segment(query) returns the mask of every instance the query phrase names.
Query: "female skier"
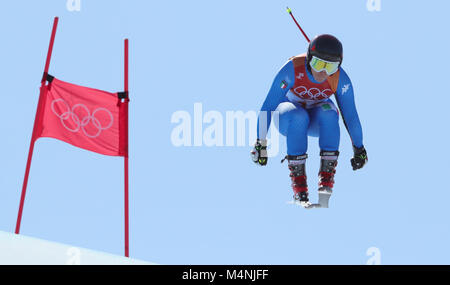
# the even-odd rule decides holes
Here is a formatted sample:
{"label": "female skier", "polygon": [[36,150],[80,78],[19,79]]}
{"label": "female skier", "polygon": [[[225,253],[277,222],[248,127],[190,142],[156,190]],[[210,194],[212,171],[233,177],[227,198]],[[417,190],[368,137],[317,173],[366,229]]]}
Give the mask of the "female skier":
{"label": "female skier", "polygon": [[[368,160],[366,151],[363,145],[363,138],[361,125],[355,105],[352,84],[348,76],[341,66],[343,58],[343,50],[341,42],[332,35],[325,34],[316,37],[309,45],[307,53],[292,57],[279,71],[263,104],[258,121],[257,141],[251,155],[254,162],[260,165],[267,165],[267,143],[266,136],[271,120],[273,110],[279,113],[278,131],[287,138],[287,158],[294,195],[294,201],[306,208],[320,207],[327,208],[332,191],[339,153],[340,131],[338,120],[340,111],[353,144],[354,156],[351,160],[353,171],[362,168]],[[307,180],[305,168],[308,136],[319,137],[321,162],[319,173],[319,204],[314,205],[309,202]],[[334,93],[339,111],[330,98]]]}

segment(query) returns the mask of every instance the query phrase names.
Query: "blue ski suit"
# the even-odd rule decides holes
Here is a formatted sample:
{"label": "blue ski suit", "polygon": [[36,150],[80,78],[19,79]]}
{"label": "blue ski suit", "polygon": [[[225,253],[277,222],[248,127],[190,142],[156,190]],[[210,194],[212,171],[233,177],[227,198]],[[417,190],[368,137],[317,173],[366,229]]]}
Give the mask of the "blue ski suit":
{"label": "blue ski suit", "polygon": [[[279,123],[276,127],[282,135],[286,136],[287,142],[287,154],[295,156],[306,154],[308,143],[308,136],[318,137],[320,149],[324,151],[338,151],[340,142],[339,111],[343,118],[346,127],[354,146],[359,148],[363,146],[363,140],[362,129],[355,104],[352,82],[341,66],[338,71],[323,82],[316,82],[306,65],[306,58],[304,54],[292,58],[283,66],[276,76],[268,94],[262,106],[260,115],[258,119],[258,128],[257,133],[258,139],[265,139],[272,119],[272,112],[276,111],[279,115]],[[337,108],[330,98],[334,93],[339,110]]]}

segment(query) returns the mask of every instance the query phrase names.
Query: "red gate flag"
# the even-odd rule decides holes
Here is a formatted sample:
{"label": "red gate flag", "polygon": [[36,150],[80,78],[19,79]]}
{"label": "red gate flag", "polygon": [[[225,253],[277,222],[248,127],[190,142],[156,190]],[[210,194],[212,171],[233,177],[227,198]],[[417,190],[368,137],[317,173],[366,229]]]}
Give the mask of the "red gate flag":
{"label": "red gate flag", "polygon": [[35,142],[39,137],[51,137],[90,151],[105,155],[124,157],[124,246],[125,256],[129,258],[129,190],[128,125],[128,38],[124,42],[124,92],[112,93],[68,83],[57,79],[48,74],[55,36],[59,18],[55,16],[43,76],[41,82],[40,94],[28,155],[16,224],[15,233],[19,235],[28,181]]}
{"label": "red gate flag", "polygon": [[57,139],[87,150],[106,155],[115,156],[127,156],[126,125],[126,110],[125,105],[128,103],[122,100],[124,93],[111,93],[91,88],[76,85],[59,80],[49,75],[46,76],[48,84],[41,87],[41,98],[39,102],[36,131],[34,135],[34,140],[43,137],[48,137]]}

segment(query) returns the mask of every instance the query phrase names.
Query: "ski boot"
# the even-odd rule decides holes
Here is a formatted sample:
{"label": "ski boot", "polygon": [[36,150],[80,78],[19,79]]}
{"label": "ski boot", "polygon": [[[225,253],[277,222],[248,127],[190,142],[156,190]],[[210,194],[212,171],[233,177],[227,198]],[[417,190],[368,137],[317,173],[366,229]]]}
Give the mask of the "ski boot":
{"label": "ski boot", "polygon": [[333,191],[332,190],[334,183],[334,176],[336,172],[337,160],[339,155],[339,151],[320,151],[321,160],[321,164],[319,174],[319,187],[318,191],[319,195],[319,204],[321,208],[328,208],[329,204],[329,200]]}
{"label": "ski boot", "polygon": [[289,155],[285,157],[282,162],[286,159],[288,159],[288,166],[290,171],[290,175],[292,182],[292,186],[294,193],[294,203],[299,204],[305,208],[311,208],[311,204],[308,197],[309,196],[308,192],[307,179],[305,167],[305,163],[307,156],[306,154],[299,156],[291,156]]}

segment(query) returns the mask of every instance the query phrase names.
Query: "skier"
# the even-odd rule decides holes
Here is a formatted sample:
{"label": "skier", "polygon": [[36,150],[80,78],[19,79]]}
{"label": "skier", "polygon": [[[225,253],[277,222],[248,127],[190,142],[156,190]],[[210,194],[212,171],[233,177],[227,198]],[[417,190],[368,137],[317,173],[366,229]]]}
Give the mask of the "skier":
{"label": "skier", "polygon": [[[368,160],[366,151],[363,145],[362,129],[355,105],[352,85],[348,76],[341,66],[343,58],[343,50],[341,42],[332,35],[324,34],[316,37],[309,45],[307,53],[292,57],[279,71],[263,104],[258,121],[257,141],[251,153],[252,159],[255,163],[263,166],[267,164],[267,144],[266,135],[271,122],[273,110],[279,113],[278,131],[287,139],[287,155],[282,162],[287,158],[294,195],[294,202],[301,204],[305,208],[319,207],[328,208],[328,203],[332,192],[339,153],[340,131],[338,120],[340,111],[353,144],[354,156],[351,160],[353,171],[362,168]],[[309,202],[307,180],[305,168],[308,136],[319,137],[321,162],[319,173],[319,204],[314,205]],[[330,98],[334,93],[338,109]]]}

